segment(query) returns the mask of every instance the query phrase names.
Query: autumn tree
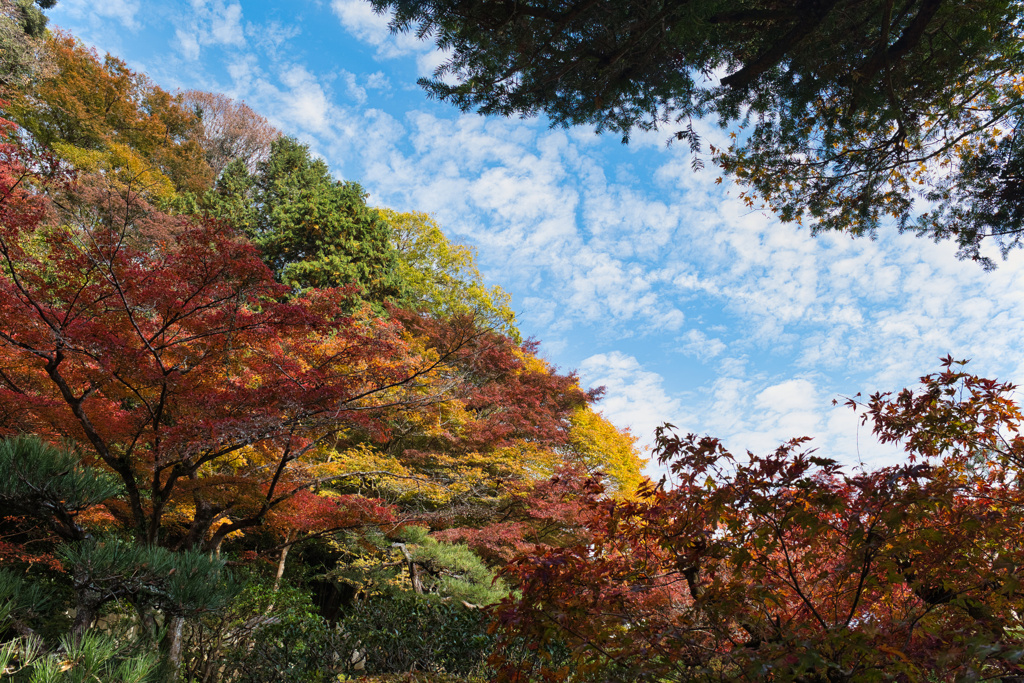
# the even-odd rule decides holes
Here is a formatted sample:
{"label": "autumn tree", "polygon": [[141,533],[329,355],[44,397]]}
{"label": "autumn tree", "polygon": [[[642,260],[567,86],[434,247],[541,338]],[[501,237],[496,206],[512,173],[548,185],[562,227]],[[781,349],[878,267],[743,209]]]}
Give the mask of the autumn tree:
{"label": "autumn tree", "polygon": [[308,148],[292,138],[282,137],[272,143],[268,158],[258,164],[255,172],[251,174],[241,158],[227,165],[214,190],[206,194],[203,206],[209,214],[230,221],[252,241],[279,281],[291,287],[302,289],[357,285],[366,299],[379,303],[402,296],[402,285],[389,226],[374,209],[366,205],[364,191],[357,183],[334,181],[325,162],[312,157]]}
{"label": "autumn tree", "polygon": [[[432,373],[431,381],[445,387],[446,400],[393,415],[390,440],[377,445],[351,445],[334,456],[339,470],[365,474],[331,484],[340,492],[360,492],[394,502],[399,521],[429,528],[433,540],[465,544],[491,566],[502,565],[516,555],[548,544],[563,545],[584,538],[583,522],[588,512],[578,500],[598,478],[608,480],[616,495],[626,495],[642,477],[634,442],[588,408],[601,391],[583,392],[575,376],[560,373],[536,356],[536,344],[519,344],[494,330],[478,327],[474,315],[446,319],[426,313],[393,310],[393,314],[420,343],[426,342],[425,353],[456,346],[452,338],[467,340]],[[348,585],[364,587],[376,568],[399,560],[358,534],[349,537],[350,549],[339,558],[335,571]],[[405,558],[415,593],[418,571],[414,553]]]}
{"label": "autumn tree", "polygon": [[503,496],[487,515],[473,514],[452,515],[446,526],[433,534],[440,540],[464,543],[493,566],[501,567],[521,556],[545,552],[552,548],[573,547],[590,541],[596,500],[610,498],[600,479],[575,466],[561,466],[550,478],[512,482],[507,486]]}
{"label": "autumn tree", "polygon": [[[451,539],[502,537],[505,548],[512,548],[524,533],[536,539],[546,533],[524,528],[517,536],[500,526],[532,508],[541,517],[553,519],[561,514],[554,511],[576,486],[568,483],[595,477],[606,482],[610,496],[629,497],[643,479],[644,462],[631,435],[616,428],[592,408],[603,389],[582,390],[574,373],[563,374],[536,355],[537,343],[518,344],[510,337],[479,325],[474,315],[443,318],[428,313],[394,310],[392,314],[430,355],[449,348],[458,348],[434,368],[429,381],[448,398],[391,415],[389,440],[376,445],[356,444],[335,454],[340,470],[383,473],[340,482],[342,491],[358,490],[390,500],[404,510],[405,518],[439,531],[452,528],[478,530],[444,537]],[[560,476],[562,484],[552,487],[551,476]],[[566,512],[563,517],[569,520],[576,512]],[[501,554],[487,551],[490,560]]]}
{"label": "autumn tree", "polygon": [[135,195],[124,196],[96,181],[51,190],[57,202],[32,190],[30,181],[40,182],[37,172],[18,161],[15,143],[6,143],[12,153],[0,175],[4,185],[0,246],[5,271],[0,281],[0,397],[4,431],[29,431],[88,444],[94,458],[122,479],[125,504],[112,510],[146,543],[169,542],[212,549],[229,533],[259,525],[270,511],[306,486],[314,475],[301,467],[301,457],[327,436],[345,428],[381,434],[381,406],[402,400],[401,390],[426,370],[410,352],[397,326],[369,316],[343,315],[345,291],[326,290],[281,304],[287,289],[275,283],[253,247],[236,237],[224,224],[173,218],[151,208]]}
{"label": "autumn tree", "polygon": [[520,334],[515,325],[515,314],[510,305],[510,296],[498,286],[487,287],[476,263],[476,255],[472,248],[450,241],[435,220],[429,215],[413,212],[401,213],[386,209],[380,209],[381,217],[391,226],[400,275],[407,291],[402,305],[443,317],[473,315],[481,326],[488,326],[520,342]]}
{"label": "autumn tree", "polygon": [[659,431],[658,454],[673,478],[646,488],[636,501],[593,500],[592,535],[584,545],[546,550],[522,557],[508,569],[508,579],[522,587],[523,597],[508,599],[495,615],[502,640],[501,680],[715,680],[752,680],[809,681],[1012,679],[1021,674],[1020,569],[1022,565],[1020,465],[1024,444],[1019,434],[1021,413],[1010,397],[1013,386],[974,377],[948,358],[943,372],[924,377],[922,390],[873,396],[865,407],[878,437],[904,443],[910,463],[847,475],[838,464],[806,450],[806,439],[795,439],[768,456],[733,457],[716,439]]}
{"label": "autumn tree", "polygon": [[219,177],[224,168],[232,161],[241,161],[250,172],[255,172],[258,164],[268,159],[270,153],[271,143],[282,135],[265,118],[240,101],[235,101],[223,94],[189,90],[181,94],[181,106],[194,112],[199,120],[198,141],[204,152],[214,178]]}
{"label": "autumn tree", "polygon": [[[549,445],[548,460],[533,455],[533,469],[516,477],[509,477],[488,496],[454,511],[440,511],[441,527],[435,534],[436,538],[466,543],[489,562],[501,566],[517,556],[584,542],[592,535],[588,523],[593,513],[590,503],[595,497],[622,500],[633,498],[647,482],[642,471],[647,461],[640,457],[635,438],[626,429],[621,431],[588,404],[574,408],[567,417],[565,441],[560,445]],[[520,453],[528,456],[530,449],[523,448]]]}
{"label": "autumn tree", "polygon": [[[987,236],[1010,248],[1024,229],[1020,219],[1019,126],[1022,105],[1020,3],[1010,0],[969,2],[861,0],[782,2],[592,2],[585,0],[486,3],[478,0],[372,0],[377,12],[393,11],[392,29],[431,37],[452,55],[423,85],[431,95],[482,114],[521,115],[546,114],[554,125],[588,124],[629,137],[631,131],[667,128],[698,151],[702,145],[690,122],[697,117],[716,116],[723,125],[738,122],[741,131],[728,148],[710,150],[725,172],[748,188],[743,195],[753,204],[762,200],[785,221],[807,221],[816,230],[840,230],[869,235],[887,218],[932,237],[956,239],[963,256],[980,259],[979,245]],[[923,198],[940,207],[914,202]]]}
{"label": "autumn tree", "polygon": [[630,497],[644,481],[643,470],[648,460],[641,457],[636,437],[627,429],[618,428],[599,412],[588,405],[576,409],[570,417],[569,439],[565,449],[567,462],[580,468],[589,473],[602,479],[608,492],[615,497]]}
{"label": "autumn tree", "polygon": [[39,143],[53,150],[82,171],[101,171],[151,198],[167,200],[184,191],[203,192],[213,179],[197,139],[199,119],[180,103],[179,99],[150,82],[148,78],[129,69],[123,61],[110,55],[102,59],[71,35],[56,30],[46,40],[44,60],[49,67],[13,97],[6,109],[8,116],[24,128]]}
{"label": "autumn tree", "polygon": [[[457,349],[436,347],[430,354],[417,354],[399,323],[374,317],[365,306],[351,306],[351,289],[310,289],[300,296],[275,281],[254,247],[221,222],[167,216],[124,188],[95,177],[70,178],[57,158],[27,150],[13,133],[0,148],[0,389],[0,432],[29,432],[82,445],[85,464],[114,474],[122,491],[103,502],[115,525],[136,539],[130,546],[90,541],[86,533],[69,533],[82,547],[66,557],[68,566],[94,568],[84,572],[76,633],[84,633],[105,601],[119,600],[159,607],[168,620],[164,649],[172,674],[181,660],[181,629],[189,614],[210,602],[194,590],[173,581],[164,588],[154,577],[180,563],[216,555],[225,539],[288,523],[301,535],[385,520],[391,511],[355,496],[323,500],[308,493],[311,487],[358,475],[321,460],[326,445],[357,435],[369,442],[388,438],[391,411],[436,400],[421,383]],[[191,576],[216,571],[197,564]],[[98,590],[96,575],[115,583]],[[135,577],[125,585],[114,580],[119,576]],[[208,589],[223,585],[210,578]]]}
{"label": "autumn tree", "polygon": [[517,344],[509,337],[477,325],[473,315],[446,319],[423,313],[395,310],[392,314],[431,356],[446,348],[458,348],[436,367],[431,379],[444,389],[447,401],[394,415],[389,441],[362,453],[351,453],[351,466],[364,470],[387,470],[410,478],[406,480],[394,478],[380,482],[382,496],[423,511],[435,510],[442,514],[450,505],[497,497],[508,482],[548,478],[565,459],[558,449],[568,442],[571,412],[599,395],[600,391],[584,392],[573,374],[561,374],[535,355],[536,344]]}

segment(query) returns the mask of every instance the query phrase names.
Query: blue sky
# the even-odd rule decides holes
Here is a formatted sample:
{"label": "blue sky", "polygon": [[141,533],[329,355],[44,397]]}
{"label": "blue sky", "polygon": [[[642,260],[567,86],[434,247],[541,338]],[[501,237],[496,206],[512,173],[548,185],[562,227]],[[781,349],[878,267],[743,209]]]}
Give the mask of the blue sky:
{"label": "blue sky", "polygon": [[[211,1],[59,0],[50,20],[103,52],[115,54],[165,88],[214,90],[241,99],[326,160],[338,177],[361,182],[375,205],[433,213],[451,239],[475,246],[487,280],[511,292],[523,334],[542,340],[542,355],[564,370],[576,369],[586,385],[608,387],[601,411],[649,442],[657,424],[668,421],[685,431],[717,435],[735,450],[767,451],[790,437],[810,435],[823,456],[872,465],[894,462],[898,452],[874,444],[851,410],[832,406],[833,398],[902,388],[938,368],[941,355],[972,359],[973,372],[1006,380],[1024,380],[1024,255],[1017,251],[992,274],[955,259],[953,247],[885,230],[875,241],[831,235],[817,237],[743,205],[728,181],[716,186],[714,168],[694,174],[684,145],[665,146],[671,130],[637,135],[626,148],[613,136],[596,136],[591,129],[550,129],[545,120],[485,119],[427,99],[415,83],[445,59],[430,44],[387,33],[386,18],[374,15],[365,0],[295,0],[289,3]],[[709,123],[701,128],[708,142],[723,143],[727,134]]]}

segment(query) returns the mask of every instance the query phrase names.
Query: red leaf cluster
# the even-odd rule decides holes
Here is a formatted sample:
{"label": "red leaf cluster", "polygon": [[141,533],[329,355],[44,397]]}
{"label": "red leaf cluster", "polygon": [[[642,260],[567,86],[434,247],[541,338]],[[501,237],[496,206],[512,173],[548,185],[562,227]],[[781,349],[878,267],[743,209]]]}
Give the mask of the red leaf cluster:
{"label": "red leaf cluster", "polygon": [[[178,543],[216,545],[228,533],[259,525],[270,512],[310,484],[290,465],[328,436],[346,428],[378,436],[388,433],[384,413],[394,390],[421,371],[397,323],[346,314],[347,292],[323,289],[289,301],[287,289],[277,284],[253,247],[222,223],[171,217],[147,205],[140,197],[102,184],[101,180],[47,187],[41,163],[13,141],[0,148],[0,432],[31,432],[90,445],[93,459],[120,476],[127,490],[127,509],[113,503],[111,509],[150,543],[159,541],[167,515],[180,517]],[[215,521],[227,520],[213,535],[208,533]]]}
{"label": "red leaf cluster", "polygon": [[926,462],[846,474],[836,463],[803,450],[806,439],[795,439],[768,456],[737,459],[715,439],[659,433],[659,455],[672,472],[675,485],[648,486],[634,502],[589,501],[588,536],[576,546],[544,548],[513,561],[505,572],[523,591],[494,610],[501,647],[493,660],[505,681],[555,680],[569,670],[607,680],[774,680],[779,681],[942,680],[1021,676],[1024,549],[1024,494],[1020,485],[1020,412],[1008,393],[1012,387],[952,370],[949,358],[944,372],[923,378],[924,389],[872,397],[868,410],[877,435],[903,442],[910,455]]}

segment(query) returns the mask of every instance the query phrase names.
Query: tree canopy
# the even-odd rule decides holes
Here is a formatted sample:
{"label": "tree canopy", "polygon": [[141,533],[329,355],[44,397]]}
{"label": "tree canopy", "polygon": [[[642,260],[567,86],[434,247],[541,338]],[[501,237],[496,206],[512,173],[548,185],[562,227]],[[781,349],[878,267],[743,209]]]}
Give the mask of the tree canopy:
{"label": "tree canopy", "polygon": [[197,192],[209,185],[213,175],[197,140],[200,119],[181,104],[180,98],[152,83],[145,75],[134,72],[121,60],[108,54],[103,58],[69,34],[56,31],[49,34],[41,51],[43,65],[32,81],[19,88],[5,108],[10,118],[29,132],[35,141],[53,150],[80,170],[104,173],[153,199],[164,201],[174,198],[180,192]]}
{"label": "tree canopy", "polygon": [[732,144],[725,149],[711,148],[712,157],[726,173],[747,187],[744,196],[753,206],[762,201],[786,221],[807,221],[816,230],[844,230],[856,235],[873,233],[885,219],[932,237],[955,239],[963,256],[991,265],[979,252],[984,238],[993,237],[1006,249],[1017,245],[1024,226],[1021,204],[1021,113],[1024,108],[1024,78],[1020,3],[1015,0],[868,0],[803,0],[799,2],[698,0],[693,2],[558,0],[493,3],[480,0],[371,0],[377,12],[394,11],[391,28],[433,37],[451,55],[431,79],[420,80],[431,95],[483,114],[518,115],[546,114],[555,125],[589,124],[628,137],[633,130],[668,129],[698,152],[702,144],[692,125],[695,118],[715,115],[723,125],[739,123]]}
{"label": "tree canopy", "polygon": [[243,102],[235,101],[223,94],[189,90],[181,94],[181,102],[184,107],[193,111],[199,119],[200,132],[198,139],[215,178],[219,177],[224,168],[232,161],[241,160],[249,171],[255,171],[257,164],[269,156],[271,143],[282,135],[268,121]]}
{"label": "tree canopy", "polygon": [[45,0],[34,2],[30,0],[3,0],[0,4],[0,91],[18,85],[35,72],[39,65],[34,53],[38,50],[45,35],[47,19],[39,9],[52,7],[54,0]]}
{"label": "tree canopy", "polygon": [[659,429],[657,454],[670,473],[657,485],[645,485],[636,499],[616,502],[592,494],[584,500],[587,534],[580,543],[523,554],[505,569],[506,580],[522,587],[522,594],[507,597],[497,611],[499,681],[784,681],[801,682],[1015,680],[1022,674],[1021,588],[1022,466],[1021,408],[1011,399],[1014,386],[974,376],[948,357],[941,372],[924,377],[921,389],[875,395],[862,407],[880,441],[902,443],[910,462],[883,468],[846,473],[839,464],[808,449],[806,438],[793,439],[768,455],[733,456],[717,439]]}
{"label": "tree canopy", "polygon": [[425,214],[412,212],[401,213],[385,209],[380,212],[393,231],[393,238],[398,257],[398,265],[406,291],[404,304],[417,310],[423,310],[439,316],[472,315],[482,324],[508,334],[518,342],[521,335],[515,325],[515,314],[510,305],[510,296],[497,286],[487,287],[475,261],[475,252],[470,248],[450,241],[433,218]]}
{"label": "tree canopy", "polygon": [[239,158],[227,164],[214,189],[207,192],[202,203],[208,214],[231,222],[256,245],[280,282],[301,289],[356,285],[366,299],[377,303],[403,297],[403,286],[390,226],[376,210],[366,204],[364,191],[357,182],[334,180],[326,163],[312,157],[308,147],[289,137],[279,137],[272,142],[266,159],[256,164],[255,172],[249,172],[246,159]]}

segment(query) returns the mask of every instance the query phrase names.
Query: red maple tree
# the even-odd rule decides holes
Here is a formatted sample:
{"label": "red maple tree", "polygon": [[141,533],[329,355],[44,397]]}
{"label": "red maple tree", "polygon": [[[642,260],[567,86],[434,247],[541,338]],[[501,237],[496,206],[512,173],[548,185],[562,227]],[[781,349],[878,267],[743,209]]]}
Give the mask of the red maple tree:
{"label": "red maple tree", "polygon": [[592,500],[586,541],[565,548],[549,547],[521,557],[507,567],[505,575],[522,589],[494,611],[501,646],[494,660],[504,681],[563,680],[569,675],[600,675],[600,680],[747,681],[977,680],[987,678],[1015,679],[1021,675],[1024,544],[1024,496],[1020,482],[1024,437],[1020,437],[1021,413],[1011,397],[1013,386],[972,376],[947,358],[943,372],[923,378],[924,389],[870,397],[866,415],[880,439],[902,441],[912,463],[847,474],[834,462],[805,449],[807,439],[795,439],[768,456],[733,457],[716,439],[659,432],[658,451],[675,482],[649,486],[633,501]]}
{"label": "red maple tree", "polygon": [[345,314],[349,291],[316,289],[297,299],[275,281],[254,248],[223,223],[172,217],[155,209],[129,190],[110,188],[100,177],[71,182],[48,157],[32,154],[10,133],[0,154],[0,432],[30,432],[89,445],[89,457],[117,474],[125,485],[125,498],[107,505],[143,542],[214,548],[226,535],[260,525],[269,513],[315,481],[301,459],[325,440],[345,429],[380,439],[389,429],[383,415],[436,363],[412,353],[399,325],[362,312]]}

